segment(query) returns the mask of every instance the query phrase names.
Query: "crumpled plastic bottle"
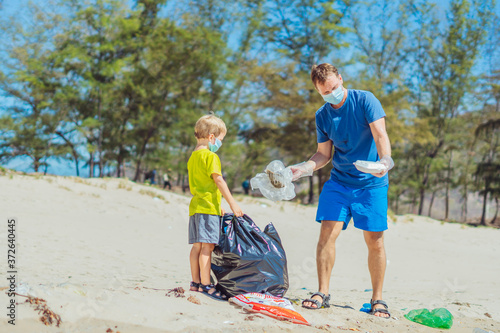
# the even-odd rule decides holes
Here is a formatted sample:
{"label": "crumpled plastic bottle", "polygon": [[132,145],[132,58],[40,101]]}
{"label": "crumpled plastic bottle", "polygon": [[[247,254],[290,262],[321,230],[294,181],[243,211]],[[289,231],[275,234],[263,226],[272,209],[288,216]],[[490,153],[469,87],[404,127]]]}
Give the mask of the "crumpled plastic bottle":
{"label": "crumpled plastic bottle", "polygon": [[447,309],[443,308],[437,308],[431,311],[427,309],[422,309],[412,310],[407,314],[403,315],[409,320],[424,325],[435,328],[439,328],[448,329],[452,327],[453,323],[453,316]]}

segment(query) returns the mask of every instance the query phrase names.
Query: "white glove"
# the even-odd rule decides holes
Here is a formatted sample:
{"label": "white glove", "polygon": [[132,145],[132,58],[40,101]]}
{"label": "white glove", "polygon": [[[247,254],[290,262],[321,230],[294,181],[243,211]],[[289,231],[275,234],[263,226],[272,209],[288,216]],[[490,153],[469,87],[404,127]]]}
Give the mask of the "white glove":
{"label": "white glove", "polygon": [[306,161],[308,162],[303,162],[295,165],[289,166],[293,174],[292,181],[295,181],[303,177],[310,176],[312,176],[314,171],[315,163],[312,161]]}
{"label": "white glove", "polygon": [[394,166],[394,162],[390,155],[384,155],[380,161],[381,163],[385,165],[387,169],[386,171],[387,171],[391,170]]}

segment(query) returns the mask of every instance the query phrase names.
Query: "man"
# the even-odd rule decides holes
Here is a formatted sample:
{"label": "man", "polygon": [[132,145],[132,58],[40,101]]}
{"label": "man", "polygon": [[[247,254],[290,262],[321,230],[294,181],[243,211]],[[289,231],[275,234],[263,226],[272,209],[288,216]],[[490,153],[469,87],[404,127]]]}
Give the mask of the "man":
{"label": "man", "polygon": [[249,194],[250,184],[249,178],[251,177],[248,177],[243,181],[242,186],[242,187],[244,190],[245,195],[248,195]]}
{"label": "man", "polygon": [[169,182],[169,177],[167,172],[166,171],[163,175],[163,179],[164,183],[163,189],[165,189],[168,185],[170,191],[172,187],[170,181]]}
{"label": "man", "polygon": [[152,185],[156,184],[156,169],[154,169],[151,171],[150,180],[150,184]]}
{"label": "man", "polygon": [[[391,317],[387,305],[382,299],[382,291],[386,265],[386,258],[383,239],[383,231],[387,229],[387,201],[388,179],[387,173],[393,166],[390,143],[385,126],[385,114],[380,103],[371,92],[343,88],[343,79],[334,66],[326,63],[312,67],[311,78],[317,91],[326,102],[316,113],[316,124],[318,149],[309,161],[291,167],[294,180],[311,175],[313,171],[323,167],[331,160],[333,146],[335,147],[332,161],[333,167],[330,179],[325,183],[319,199],[316,220],[322,224],[316,254],[319,289],[311,298],[303,301],[302,306],[311,309],[329,307],[329,282],[335,259],[335,242],[341,231],[346,228],[352,216],[356,228],[363,230],[365,241],[368,247],[368,263],[373,289],[370,313],[376,316],[387,318]],[[359,172],[353,164],[356,160],[379,161],[386,167],[384,171],[372,174]]]}

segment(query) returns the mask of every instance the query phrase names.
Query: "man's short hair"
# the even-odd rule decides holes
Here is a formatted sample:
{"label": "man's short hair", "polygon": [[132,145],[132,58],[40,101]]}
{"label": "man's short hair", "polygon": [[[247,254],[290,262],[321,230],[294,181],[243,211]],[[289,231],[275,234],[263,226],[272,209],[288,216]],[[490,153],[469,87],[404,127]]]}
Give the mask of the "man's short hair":
{"label": "man's short hair", "polygon": [[208,138],[210,134],[214,134],[215,138],[222,134],[226,134],[227,130],[224,121],[218,117],[212,114],[206,115],[202,117],[196,122],[195,127],[195,136],[197,139]]}
{"label": "man's short hair", "polygon": [[328,63],[324,63],[317,65],[313,65],[311,71],[311,79],[315,87],[317,86],[317,83],[321,83],[321,84],[325,83],[327,79],[333,75],[339,77],[338,69],[334,66]]}

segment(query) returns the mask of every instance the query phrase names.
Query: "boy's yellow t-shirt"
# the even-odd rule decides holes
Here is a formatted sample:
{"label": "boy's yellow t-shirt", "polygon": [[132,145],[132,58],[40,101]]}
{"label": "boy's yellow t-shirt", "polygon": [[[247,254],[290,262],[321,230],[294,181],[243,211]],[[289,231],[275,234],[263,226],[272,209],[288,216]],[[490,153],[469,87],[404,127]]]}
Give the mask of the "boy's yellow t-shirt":
{"label": "boy's yellow t-shirt", "polygon": [[222,196],[211,175],[214,173],[222,176],[221,169],[221,163],[218,155],[207,149],[199,149],[201,150],[194,151],[188,161],[188,170],[190,191],[193,196],[190,203],[189,210],[189,215],[191,216],[197,213],[216,215],[221,215],[221,200]]}

